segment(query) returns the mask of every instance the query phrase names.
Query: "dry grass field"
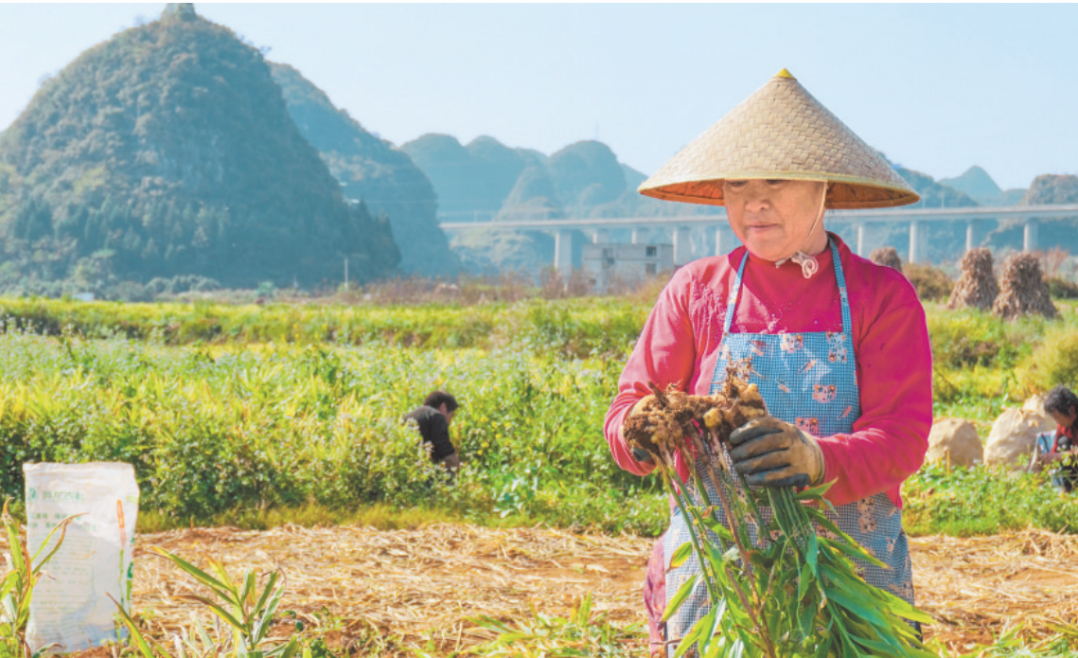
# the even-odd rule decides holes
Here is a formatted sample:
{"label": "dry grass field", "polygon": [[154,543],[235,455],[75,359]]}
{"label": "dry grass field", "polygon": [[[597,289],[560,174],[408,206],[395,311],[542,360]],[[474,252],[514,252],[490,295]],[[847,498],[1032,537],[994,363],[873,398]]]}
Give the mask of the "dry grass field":
{"label": "dry grass field", "polygon": [[[180,530],[141,536],[136,561],[134,604],[152,635],[162,639],[189,623],[198,606],[176,597],[193,590],[193,581],[149,548],[160,547],[198,562],[217,557],[237,573],[244,568],[280,569],[288,581],[282,608],[295,611],[309,623],[327,623],[314,614],[324,608],[341,622],[329,638],[331,645],[384,655],[403,654],[422,646],[439,657],[460,653],[494,636],[471,620],[483,614],[508,621],[531,617],[534,612],[564,617],[590,592],[594,611],[605,613],[607,622],[621,626],[644,621],[640,589],[653,540],[636,537],[581,534],[543,528],[499,530],[458,524],[438,524],[411,530],[381,531],[363,527],[306,528],[287,526],[263,532],[225,528]],[[937,638],[955,653],[983,644],[1024,622],[1023,636],[1031,640],[1053,635],[1053,624],[1067,624],[1078,616],[1078,537],[1031,531],[965,539],[939,535],[911,539],[918,603],[938,621],[926,629],[926,638]],[[640,635],[639,652],[644,654],[644,638]]]}

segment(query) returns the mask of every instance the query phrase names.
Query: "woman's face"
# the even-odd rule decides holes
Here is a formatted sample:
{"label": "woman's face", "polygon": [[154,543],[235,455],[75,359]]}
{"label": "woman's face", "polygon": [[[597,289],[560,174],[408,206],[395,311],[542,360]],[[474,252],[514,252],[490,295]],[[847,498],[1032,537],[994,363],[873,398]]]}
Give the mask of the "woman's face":
{"label": "woman's face", "polygon": [[768,261],[777,261],[791,256],[799,250],[814,256],[826,247],[826,234],[820,221],[813,231],[813,226],[822,210],[822,197],[827,186],[825,182],[773,179],[751,179],[747,180],[728,180],[723,183],[723,188],[728,217],[732,229],[749,251],[754,255]]}
{"label": "woman's face", "polygon": [[1073,411],[1068,414],[1056,411],[1049,412],[1054,421],[1060,426],[1067,428],[1072,427],[1078,419],[1078,412]]}

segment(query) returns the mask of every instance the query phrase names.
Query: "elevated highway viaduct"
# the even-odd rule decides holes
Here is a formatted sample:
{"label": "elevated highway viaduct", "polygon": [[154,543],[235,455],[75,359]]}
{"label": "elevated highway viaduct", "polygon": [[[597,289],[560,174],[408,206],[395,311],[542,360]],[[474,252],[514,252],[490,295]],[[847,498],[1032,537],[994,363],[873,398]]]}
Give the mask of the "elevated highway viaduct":
{"label": "elevated highway viaduct", "polygon": [[[634,244],[641,230],[666,230],[670,232],[675,265],[682,265],[692,259],[690,233],[694,228],[715,229],[714,254],[726,254],[739,244],[728,225],[725,208],[717,207],[713,214],[658,217],[556,219],[540,218],[512,221],[441,222],[440,227],[448,233],[484,228],[504,230],[537,230],[553,233],[555,240],[554,266],[561,272],[572,270],[572,239],[575,231],[591,232],[594,243],[609,242],[609,232],[613,229],[631,229]],[[985,220],[1017,219],[1023,222],[1023,249],[1030,252],[1038,249],[1037,235],[1039,221],[1046,219],[1078,218],[1078,204],[1028,206],[952,208],[895,208],[875,210],[830,210],[826,216],[829,221],[842,222],[856,227],[855,252],[864,257],[866,228],[875,223],[907,224],[909,233],[908,262],[923,261],[924,247],[923,225],[930,222],[966,221],[966,251],[978,245],[978,224]]]}

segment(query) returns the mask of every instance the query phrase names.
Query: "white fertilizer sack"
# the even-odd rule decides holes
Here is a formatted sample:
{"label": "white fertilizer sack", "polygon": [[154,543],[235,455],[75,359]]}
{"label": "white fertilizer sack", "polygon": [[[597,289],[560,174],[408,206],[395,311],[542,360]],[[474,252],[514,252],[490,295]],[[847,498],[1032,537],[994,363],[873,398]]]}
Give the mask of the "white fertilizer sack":
{"label": "white fertilizer sack", "polygon": [[[26,483],[27,538],[30,555],[37,552],[51,530],[67,517],[80,514],[68,527],[60,549],[43,569],[32,595],[27,637],[33,651],[48,646],[54,652],[67,653],[99,645],[104,641],[117,639],[116,600],[129,612],[133,569],[133,554],[139,494],[132,465],[122,463],[51,464],[41,463],[23,465]],[[58,530],[40,557],[45,556],[60,537]]]}

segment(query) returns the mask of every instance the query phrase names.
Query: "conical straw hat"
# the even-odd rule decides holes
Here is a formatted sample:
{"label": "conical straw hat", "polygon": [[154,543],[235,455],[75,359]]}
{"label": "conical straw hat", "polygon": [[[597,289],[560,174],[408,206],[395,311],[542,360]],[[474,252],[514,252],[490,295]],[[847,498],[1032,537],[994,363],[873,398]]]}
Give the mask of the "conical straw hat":
{"label": "conical straw hat", "polygon": [[728,179],[793,179],[833,182],[827,201],[827,207],[840,209],[892,207],[918,202],[920,198],[882,156],[864,142],[802,87],[800,83],[784,69],[664,165],[638,188],[641,194],[661,199],[712,205],[724,205],[722,182]]}

